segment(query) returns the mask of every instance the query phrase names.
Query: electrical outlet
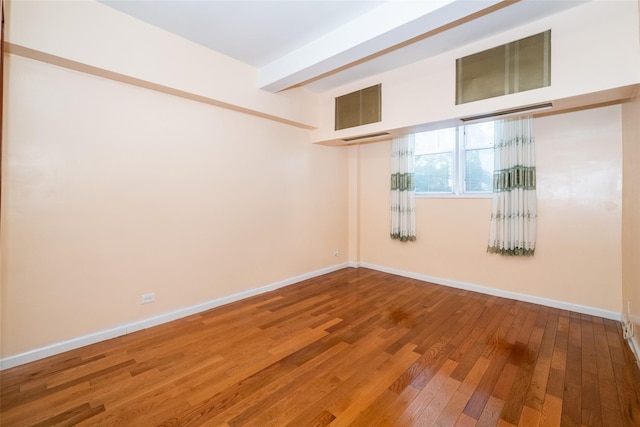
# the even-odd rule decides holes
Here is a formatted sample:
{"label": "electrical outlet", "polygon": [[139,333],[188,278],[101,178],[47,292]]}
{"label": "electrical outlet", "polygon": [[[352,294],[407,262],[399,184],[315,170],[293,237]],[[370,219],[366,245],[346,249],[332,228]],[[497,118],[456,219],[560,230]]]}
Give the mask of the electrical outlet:
{"label": "electrical outlet", "polygon": [[337,249],[335,249],[333,253],[334,257],[338,257],[339,255],[339,250]]}
{"label": "electrical outlet", "polygon": [[628,321],[623,324],[623,338],[625,339],[629,339],[633,337],[633,323],[629,321]]}
{"label": "electrical outlet", "polygon": [[150,293],[141,295],[141,304],[145,304],[150,303],[155,301],[155,292]]}

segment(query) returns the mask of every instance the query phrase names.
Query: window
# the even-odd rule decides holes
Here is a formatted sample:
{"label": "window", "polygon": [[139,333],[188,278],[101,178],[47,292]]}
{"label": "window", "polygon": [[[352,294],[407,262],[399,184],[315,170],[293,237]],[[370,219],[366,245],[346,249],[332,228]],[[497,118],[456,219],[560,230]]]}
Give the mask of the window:
{"label": "window", "polygon": [[493,164],[493,151],[494,141],[493,136],[494,122],[482,122],[459,127],[442,129],[415,134],[415,190],[418,195],[452,195],[456,196],[488,194],[492,192]]}

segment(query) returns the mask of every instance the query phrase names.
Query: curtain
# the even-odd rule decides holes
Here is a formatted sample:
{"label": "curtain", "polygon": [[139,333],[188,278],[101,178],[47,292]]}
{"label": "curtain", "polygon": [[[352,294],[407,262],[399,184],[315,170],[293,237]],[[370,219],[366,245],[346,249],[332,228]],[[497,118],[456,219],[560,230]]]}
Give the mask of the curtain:
{"label": "curtain", "polygon": [[392,142],[391,169],[391,238],[399,240],[403,242],[416,240],[415,201],[414,176],[414,135],[408,135],[398,138],[394,138]]}
{"label": "curtain", "polygon": [[536,239],[536,220],[537,216],[535,152],[532,117],[498,120],[495,125],[495,132],[493,192],[493,199],[488,252],[516,256],[534,256]]}

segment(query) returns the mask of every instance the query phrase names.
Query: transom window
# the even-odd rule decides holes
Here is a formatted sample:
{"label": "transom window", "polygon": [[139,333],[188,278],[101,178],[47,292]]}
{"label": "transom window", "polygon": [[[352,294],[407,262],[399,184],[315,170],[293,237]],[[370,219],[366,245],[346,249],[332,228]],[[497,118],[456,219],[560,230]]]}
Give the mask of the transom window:
{"label": "transom window", "polygon": [[442,129],[415,134],[415,187],[416,195],[443,195],[457,196],[490,194],[492,190],[493,168],[494,122],[482,122],[453,128]]}

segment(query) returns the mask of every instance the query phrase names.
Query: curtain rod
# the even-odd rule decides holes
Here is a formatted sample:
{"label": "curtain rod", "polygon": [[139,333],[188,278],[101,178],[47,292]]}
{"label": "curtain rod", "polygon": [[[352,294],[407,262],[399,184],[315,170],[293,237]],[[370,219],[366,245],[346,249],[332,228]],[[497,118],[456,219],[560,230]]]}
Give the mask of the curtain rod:
{"label": "curtain rod", "polygon": [[516,108],[512,109],[472,116],[465,117],[460,119],[461,121],[465,122],[496,117],[500,117],[506,115],[539,110],[551,108],[554,106],[550,102],[546,103],[523,107]]}
{"label": "curtain rod", "polygon": [[381,133],[377,133],[366,135],[348,138],[344,138],[343,141],[348,142],[364,139],[372,138],[386,135],[390,135],[389,134],[388,132],[379,132]]}

